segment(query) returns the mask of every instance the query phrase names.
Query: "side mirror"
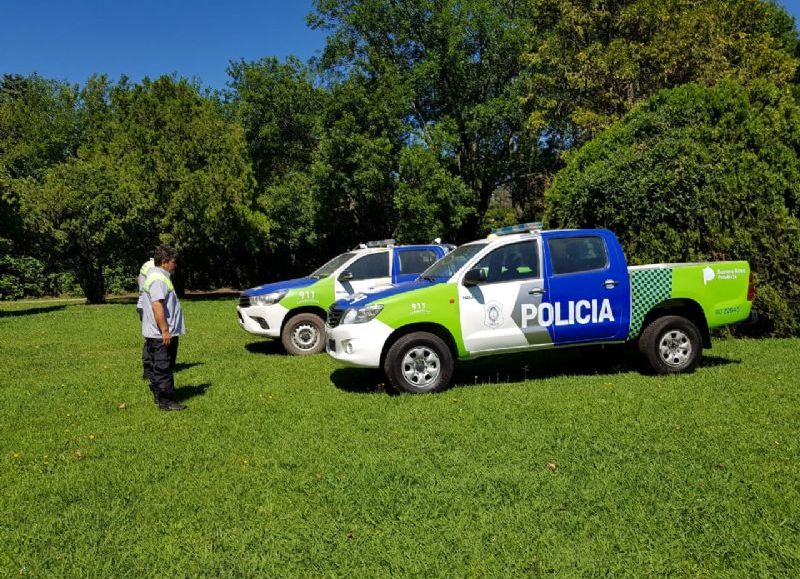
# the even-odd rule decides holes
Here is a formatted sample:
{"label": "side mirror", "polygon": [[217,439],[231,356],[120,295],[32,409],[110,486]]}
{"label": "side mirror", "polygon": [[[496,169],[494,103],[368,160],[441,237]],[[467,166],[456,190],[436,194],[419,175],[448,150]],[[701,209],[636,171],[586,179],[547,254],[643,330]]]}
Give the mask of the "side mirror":
{"label": "side mirror", "polygon": [[483,268],[476,268],[468,271],[465,275],[463,279],[463,285],[469,287],[479,285],[487,280],[487,271]]}
{"label": "side mirror", "polygon": [[344,282],[349,281],[353,279],[353,275],[351,271],[347,270],[345,270],[339,275],[338,280]]}

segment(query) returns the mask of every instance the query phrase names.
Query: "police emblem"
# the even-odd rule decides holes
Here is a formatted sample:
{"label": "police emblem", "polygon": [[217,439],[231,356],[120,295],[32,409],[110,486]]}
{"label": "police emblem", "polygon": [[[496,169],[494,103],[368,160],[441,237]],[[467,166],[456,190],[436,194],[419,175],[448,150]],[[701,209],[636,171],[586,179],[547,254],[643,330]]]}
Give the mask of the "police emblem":
{"label": "police emblem", "polygon": [[503,325],[503,320],[502,305],[496,302],[491,302],[486,304],[485,309],[485,325],[491,328],[496,328]]}

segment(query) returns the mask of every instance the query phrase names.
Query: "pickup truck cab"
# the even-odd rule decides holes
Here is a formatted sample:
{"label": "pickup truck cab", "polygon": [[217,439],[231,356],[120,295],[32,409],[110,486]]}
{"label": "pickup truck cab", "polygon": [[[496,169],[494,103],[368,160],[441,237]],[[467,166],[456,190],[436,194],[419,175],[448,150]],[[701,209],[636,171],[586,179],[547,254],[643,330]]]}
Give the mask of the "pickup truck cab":
{"label": "pickup truck cab", "polygon": [[535,223],[501,229],[484,239],[462,245],[423,273],[418,280],[384,290],[337,301],[329,311],[327,327],[327,352],[336,359],[351,365],[383,369],[390,384],[408,392],[436,392],[449,386],[455,360],[502,353],[559,347],[636,341],[656,373],[691,372],[699,362],[703,347],[711,347],[709,329],[746,320],[750,316],[754,293],[749,265],[743,261],[683,264],[663,264],[629,267],[619,241],[611,231],[600,229],[542,231]]}
{"label": "pickup truck cab", "polygon": [[395,246],[393,240],[384,240],[366,244],[337,256],[306,277],[263,285],[245,290],[240,296],[237,312],[240,326],[252,334],[280,339],[287,352],[294,355],[315,354],[325,349],[324,330],[327,308],[337,300],[349,295],[416,279],[420,273],[446,254],[453,247],[439,244]]}

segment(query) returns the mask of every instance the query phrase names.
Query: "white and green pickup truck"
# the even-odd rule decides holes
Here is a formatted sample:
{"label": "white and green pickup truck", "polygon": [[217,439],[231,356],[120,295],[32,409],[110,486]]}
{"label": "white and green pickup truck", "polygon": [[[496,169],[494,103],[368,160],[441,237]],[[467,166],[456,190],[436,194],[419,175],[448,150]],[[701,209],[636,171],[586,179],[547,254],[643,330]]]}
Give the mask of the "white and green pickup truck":
{"label": "white and green pickup truck", "polygon": [[319,353],[325,349],[324,330],[326,311],[336,300],[358,292],[416,279],[420,273],[446,254],[453,246],[436,243],[425,245],[395,245],[393,239],[371,242],[337,256],[306,277],[282,281],[247,289],[240,295],[237,313],[240,326],[249,333],[270,338],[280,338],[287,353],[294,355],[306,355]]}
{"label": "white and green pickup truck", "polygon": [[602,229],[541,231],[533,223],[506,228],[486,239],[464,244],[422,273],[419,280],[378,292],[355,294],[332,305],[327,316],[327,352],[334,358],[349,365],[383,369],[389,382],[396,388],[416,393],[441,391],[450,384],[455,360],[502,353],[549,348],[634,341],[657,373],[691,372],[701,359],[702,349],[710,347],[710,329],[749,319],[755,294],[749,264],[744,261],[647,265],[629,267],[619,241],[612,232]]}

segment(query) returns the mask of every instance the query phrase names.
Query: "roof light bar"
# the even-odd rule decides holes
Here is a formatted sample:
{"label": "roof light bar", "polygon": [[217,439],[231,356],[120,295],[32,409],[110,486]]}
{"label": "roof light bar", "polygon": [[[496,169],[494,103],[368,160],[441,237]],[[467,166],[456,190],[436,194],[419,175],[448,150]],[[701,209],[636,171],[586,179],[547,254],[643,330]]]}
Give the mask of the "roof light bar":
{"label": "roof light bar", "polygon": [[359,248],[368,248],[387,247],[396,245],[396,241],[393,239],[383,239],[385,240],[370,241],[365,243],[359,244]]}
{"label": "roof light bar", "polygon": [[500,236],[514,234],[537,231],[541,231],[544,225],[540,222],[530,222],[528,223],[518,224],[495,229],[491,231],[491,235]]}

